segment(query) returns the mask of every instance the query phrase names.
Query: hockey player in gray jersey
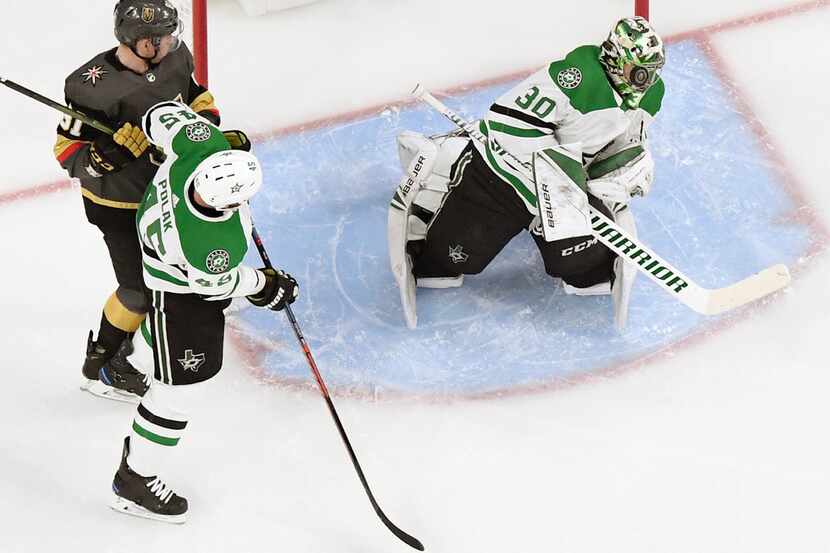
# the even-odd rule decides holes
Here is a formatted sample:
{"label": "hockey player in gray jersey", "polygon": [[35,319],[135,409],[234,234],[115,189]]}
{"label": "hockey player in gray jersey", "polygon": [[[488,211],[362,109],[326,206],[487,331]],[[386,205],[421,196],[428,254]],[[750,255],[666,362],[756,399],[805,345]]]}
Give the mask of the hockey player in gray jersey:
{"label": "hockey player in gray jersey", "polygon": [[[406,322],[410,328],[416,327],[415,287],[441,288],[462,286],[464,276],[481,272],[522,229],[532,233],[548,274],[562,279],[566,293],[580,295],[613,294],[618,328],[625,324],[629,294],[636,272],[591,235],[589,205],[611,217],[633,235],[637,231],[628,204],[631,198],[649,193],[655,167],[647,145],[647,129],[660,108],[665,88],[658,74],[665,61],[664,44],[646,19],[635,17],[618,20],[603,44],[581,46],[527,78],[497,100],[477,126],[487,142],[472,140],[463,131],[429,138],[409,131],[398,136],[400,159],[406,173],[390,204],[388,234],[391,266],[400,290]],[[539,189],[550,191],[539,198]]]}
{"label": "hockey player in gray jersey", "polygon": [[149,109],[143,119],[143,129],[150,142],[162,148],[167,156],[144,195],[138,210],[137,225],[142,255],[143,277],[149,292],[150,311],[131,342],[126,342],[111,361],[117,367],[147,373],[153,380],[133,415],[130,434],[124,441],[121,463],[113,481],[114,501],[111,506],[120,512],[171,522],[184,522],[187,511],[187,500],[173,492],[161,478],[167,458],[181,438],[205,382],[217,374],[223,362],[224,312],[232,298],[246,296],[254,305],[279,311],[297,298],[299,287],[291,275],[271,269],[256,269],[242,264],[251,238],[252,223],[247,202],[262,184],[262,172],[257,158],[249,152],[231,149],[228,141],[219,129],[180,102],[163,102]]}
{"label": "hockey player in gray jersey", "polygon": [[136,330],[147,310],[142,279],[141,253],[135,233],[135,214],[142,197],[158,166],[158,154],[152,151],[140,128],[141,117],[149,107],[163,100],[179,100],[215,124],[219,124],[219,113],[211,93],[193,80],[194,61],[186,46],[178,40],[183,27],[176,8],[165,0],[119,0],[114,7],[114,32],[119,45],[95,56],[70,74],[65,83],[65,101],[73,108],[116,129],[114,135],[106,134],[76,119],[65,116],[58,127],[54,155],[70,176],[79,179],[86,218],[102,232],[118,285],[105,303],[95,342],[90,331],[82,372],[84,377],[82,388],[95,394],[117,399],[135,400],[133,393],[140,395],[144,388],[139,379],[122,388],[108,386],[119,376],[108,373],[106,364],[126,337]]}

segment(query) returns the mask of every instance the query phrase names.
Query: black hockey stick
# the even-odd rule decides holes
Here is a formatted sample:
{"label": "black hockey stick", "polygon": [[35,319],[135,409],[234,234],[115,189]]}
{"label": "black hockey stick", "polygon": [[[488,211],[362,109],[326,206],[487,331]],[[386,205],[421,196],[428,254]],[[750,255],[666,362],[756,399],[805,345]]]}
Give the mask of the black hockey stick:
{"label": "black hockey stick", "polygon": [[52,100],[19,84],[0,76],[0,83],[10,88],[15,91],[35,100],[84,123],[106,134],[112,135],[116,132],[106,125],[84,114]]}
{"label": "black hockey stick", "polygon": [[[339,432],[341,438],[348,452],[352,462],[366,493],[377,515],[388,529],[403,542],[417,550],[424,551],[424,547],[420,541],[403,531],[390,521],[378,504],[371,490],[348,437],[338,415],[327,388],[320,373],[290,305],[285,305],[285,311],[317,383]],[[265,249],[258,231],[253,226],[252,237],[263,262],[267,268],[274,268]]]}

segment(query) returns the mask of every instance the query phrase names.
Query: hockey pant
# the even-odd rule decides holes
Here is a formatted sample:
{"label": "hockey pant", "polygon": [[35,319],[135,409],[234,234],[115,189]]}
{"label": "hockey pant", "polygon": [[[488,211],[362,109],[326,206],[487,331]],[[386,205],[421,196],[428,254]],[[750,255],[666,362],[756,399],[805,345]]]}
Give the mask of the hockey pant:
{"label": "hockey pant", "polygon": [[142,273],[141,252],[138,238],[135,228],[136,211],[131,209],[119,209],[98,205],[84,197],[85,208],[88,220],[97,227],[103,235],[118,286],[105,303],[101,323],[98,334],[98,343],[111,351],[115,351],[123,339],[136,330],[146,314],[147,308],[145,289]]}
{"label": "hockey pant", "polygon": [[[483,271],[512,238],[532,224],[533,217],[512,189],[490,170],[475,148],[471,144],[464,152],[454,168],[459,174],[453,175],[451,188],[438,212],[421,214],[427,223],[426,239],[409,243],[408,248],[413,258],[413,271],[416,278],[453,277],[464,274],[477,274]],[[560,278],[574,288],[586,288],[612,280],[614,255],[592,236],[581,236],[550,242],[532,233],[543,260],[547,275]],[[610,217],[609,211],[598,199],[590,197],[591,205]]]}

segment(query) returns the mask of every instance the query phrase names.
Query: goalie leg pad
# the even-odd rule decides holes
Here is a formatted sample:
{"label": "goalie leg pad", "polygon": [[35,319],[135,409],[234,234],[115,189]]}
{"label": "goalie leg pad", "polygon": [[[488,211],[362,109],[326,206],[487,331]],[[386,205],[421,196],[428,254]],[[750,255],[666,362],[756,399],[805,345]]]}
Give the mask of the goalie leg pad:
{"label": "goalie leg pad", "polygon": [[[388,215],[388,242],[390,265],[399,288],[405,319],[409,328],[415,328],[417,324],[415,293],[416,284],[412,270],[413,260],[407,249],[408,242],[425,240],[429,226],[442,206],[452,184],[451,177],[454,165],[470,139],[454,136],[428,138],[418,133],[406,131],[398,135],[398,150],[401,163],[406,164],[405,174],[390,204]],[[422,287],[444,288],[462,285],[463,279],[449,277],[449,279],[437,279],[433,282],[425,282]]]}
{"label": "goalie leg pad", "polygon": [[[405,174],[396,190],[388,209],[387,232],[387,239],[391,270],[399,289],[401,302],[407,326],[411,329],[416,328],[417,324],[415,293],[415,280],[412,271],[412,260],[405,247],[409,239],[410,221],[413,202],[425,178],[431,171],[439,150],[435,144],[415,133],[406,133],[403,141],[399,136],[399,146],[403,144],[410,148],[417,148],[417,152],[411,157]],[[426,230],[424,225],[423,234]]]}

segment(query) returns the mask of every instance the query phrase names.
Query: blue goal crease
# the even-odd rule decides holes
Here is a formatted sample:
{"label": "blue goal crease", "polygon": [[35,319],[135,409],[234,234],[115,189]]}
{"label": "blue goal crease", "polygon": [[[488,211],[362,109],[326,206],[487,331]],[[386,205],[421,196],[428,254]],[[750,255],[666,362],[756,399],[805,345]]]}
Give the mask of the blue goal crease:
{"label": "blue goal crease", "polygon": [[[386,209],[401,175],[394,137],[404,129],[430,134],[452,130],[452,125],[425,105],[388,109],[366,119],[280,137],[255,146],[270,182],[253,203],[255,220],[275,264],[293,274],[301,284],[301,296],[293,308],[329,386],[420,394],[459,395],[528,386],[611,367],[646,356],[705,329],[715,319],[700,317],[641,276],[633,291],[628,329],[621,334],[614,331],[611,297],[576,297],[564,295],[560,282],[547,276],[533,241],[525,234],[516,237],[482,274],[467,278],[461,289],[417,291],[419,329],[411,331],[405,327],[397,289],[389,267],[386,240]],[[651,146],[656,162],[656,179],[650,195],[631,202],[642,240],[705,287],[721,287],[776,263],[792,264],[809,246],[808,230],[800,224],[780,222],[797,207],[778,180],[749,125],[733,104],[703,52],[692,41],[670,45],[670,61],[662,73],[668,91],[661,111],[650,132]],[[310,379],[306,362],[298,348],[289,347],[267,352],[262,360],[264,372],[287,380]],[[516,83],[505,83],[459,94],[445,101],[469,119],[482,116],[494,99]],[[293,332],[283,319],[263,310],[249,309],[238,314],[261,337],[293,344]],[[257,265],[254,252],[247,262]]]}

